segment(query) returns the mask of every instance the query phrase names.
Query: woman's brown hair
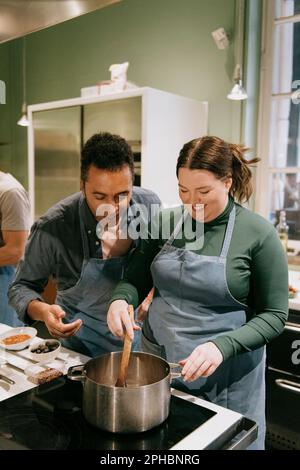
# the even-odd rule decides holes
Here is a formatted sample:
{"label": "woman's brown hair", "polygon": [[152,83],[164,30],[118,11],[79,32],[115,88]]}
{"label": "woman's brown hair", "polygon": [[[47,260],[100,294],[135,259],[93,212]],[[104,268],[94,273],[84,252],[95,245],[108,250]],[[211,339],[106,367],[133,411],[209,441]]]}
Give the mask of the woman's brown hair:
{"label": "woman's brown hair", "polygon": [[252,173],[249,166],[261,160],[258,158],[254,158],[248,161],[245,157],[245,153],[250,150],[242,145],[229,143],[217,137],[211,136],[206,136],[192,140],[185,144],[181,150],[177,162],[176,173],[178,178],[179,169],[183,167],[191,169],[207,170],[211,172],[219,179],[230,177],[232,178],[232,185],[230,191],[230,195],[238,202],[243,202],[248,201],[253,191],[251,179],[252,179]]}

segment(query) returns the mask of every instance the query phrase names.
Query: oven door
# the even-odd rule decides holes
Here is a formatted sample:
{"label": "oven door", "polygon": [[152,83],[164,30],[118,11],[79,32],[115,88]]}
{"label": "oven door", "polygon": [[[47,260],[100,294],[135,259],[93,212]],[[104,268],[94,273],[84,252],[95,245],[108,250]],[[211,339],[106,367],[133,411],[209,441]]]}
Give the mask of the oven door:
{"label": "oven door", "polygon": [[300,405],[300,376],[296,377],[294,375],[280,371],[269,366],[267,373],[267,428],[266,441],[267,447],[278,449],[300,450],[300,419],[299,415]]}
{"label": "oven door", "polygon": [[300,377],[300,323],[296,323],[288,321],[284,329],[283,333],[270,343],[267,349],[268,365],[273,368],[281,370]]}

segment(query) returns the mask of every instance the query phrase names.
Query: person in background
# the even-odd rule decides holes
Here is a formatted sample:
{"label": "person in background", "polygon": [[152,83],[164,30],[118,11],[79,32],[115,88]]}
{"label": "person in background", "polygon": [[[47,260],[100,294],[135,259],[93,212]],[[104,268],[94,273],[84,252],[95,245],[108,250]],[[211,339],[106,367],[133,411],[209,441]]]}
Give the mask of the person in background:
{"label": "person in background", "polygon": [[[142,203],[150,213],[151,204],[160,204],[159,198],[152,191],[133,186],[134,172],[133,154],[128,143],[119,136],[108,133],[99,133],[91,137],[84,145],[81,160],[81,191],[61,201],[48,210],[33,226],[26,249],[25,256],[18,269],[15,280],[9,291],[10,303],[16,310],[23,321],[38,320],[44,322],[50,334],[56,338],[60,338],[65,346],[89,356],[94,356],[124,348],[122,341],[111,334],[107,326],[106,315],[109,300],[115,287],[122,277],[130,255],[140,241],[118,231],[120,223],[121,213],[125,214],[126,222],[129,208],[134,219],[134,207]],[[41,295],[50,277],[55,281],[57,292],[55,304],[50,305],[44,301]],[[107,225],[117,230],[109,231]],[[111,217],[113,224],[108,224]]]}
{"label": "person in background", "polygon": [[[258,159],[247,161],[244,154],[246,150],[243,146],[228,143],[217,137],[207,136],[187,142],[180,152],[177,164],[179,194],[184,206],[159,216],[159,234],[165,233],[164,223],[172,221],[172,236],[145,239],[133,255],[123,279],[114,291],[108,313],[108,326],[117,337],[123,337],[125,328],[131,336],[138,326],[129,321],[126,309],[128,304],[138,305],[153,284],[155,289],[153,301],[143,323],[141,346],[143,351],[165,357],[168,361],[180,363],[182,367],[182,378],[177,382],[176,387],[238,412],[256,421],[259,425],[258,438],[249,448],[263,450],[265,433],[265,345],[280,334],[283,330],[288,312],[288,271],[286,257],[275,229],[267,220],[243,207],[240,202],[249,200],[252,192],[250,164],[256,163]],[[186,241],[183,228],[189,223],[203,228],[202,245]]]}
{"label": "person in background", "polygon": [[23,256],[26,242],[30,227],[30,207],[27,193],[21,184],[9,173],[0,172],[0,322],[13,327],[21,326],[23,324],[18,317],[15,311],[9,306],[7,293],[9,286],[14,278],[16,266]]}

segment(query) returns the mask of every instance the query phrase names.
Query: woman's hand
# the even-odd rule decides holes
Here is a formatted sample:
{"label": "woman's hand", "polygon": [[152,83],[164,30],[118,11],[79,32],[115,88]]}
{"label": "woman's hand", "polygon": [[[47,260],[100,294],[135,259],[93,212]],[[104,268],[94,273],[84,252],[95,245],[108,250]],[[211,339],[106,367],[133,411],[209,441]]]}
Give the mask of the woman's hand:
{"label": "woman's hand", "polygon": [[150,291],[147,296],[138,308],[137,320],[140,322],[142,322],[144,321],[146,317],[150,306],[153,299],[154,291],[154,286]]}
{"label": "woman's hand", "polygon": [[107,318],[108,327],[113,334],[121,339],[125,338],[124,337],[124,331],[126,330],[131,340],[133,340],[134,336],[134,330],[140,330],[141,328],[132,321],[129,316],[128,309],[128,303],[124,300],[117,300],[112,302],[109,308]]}
{"label": "woman's hand", "polygon": [[183,366],[182,374],[184,381],[190,382],[195,380],[202,376],[203,377],[207,377],[214,373],[218,366],[223,362],[223,358],[222,354],[219,349],[213,342],[208,342],[203,344],[196,347],[190,355],[185,359],[179,361],[179,364]]}

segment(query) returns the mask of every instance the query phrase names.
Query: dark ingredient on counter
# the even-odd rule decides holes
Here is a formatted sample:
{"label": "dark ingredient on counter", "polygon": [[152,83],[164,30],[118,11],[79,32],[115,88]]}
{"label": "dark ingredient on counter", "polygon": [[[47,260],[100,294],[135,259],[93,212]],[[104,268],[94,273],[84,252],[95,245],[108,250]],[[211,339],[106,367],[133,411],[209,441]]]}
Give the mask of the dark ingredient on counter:
{"label": "dark ingredient on counter", "polygon": [[36,349],[34,349],[31,351],[32,353],[41,354],[48,353],[53,351],[58,348],[59,344],[60,343],[53,343],[49,341],[44,342],[46,343],[42,343],[38,345]]}

